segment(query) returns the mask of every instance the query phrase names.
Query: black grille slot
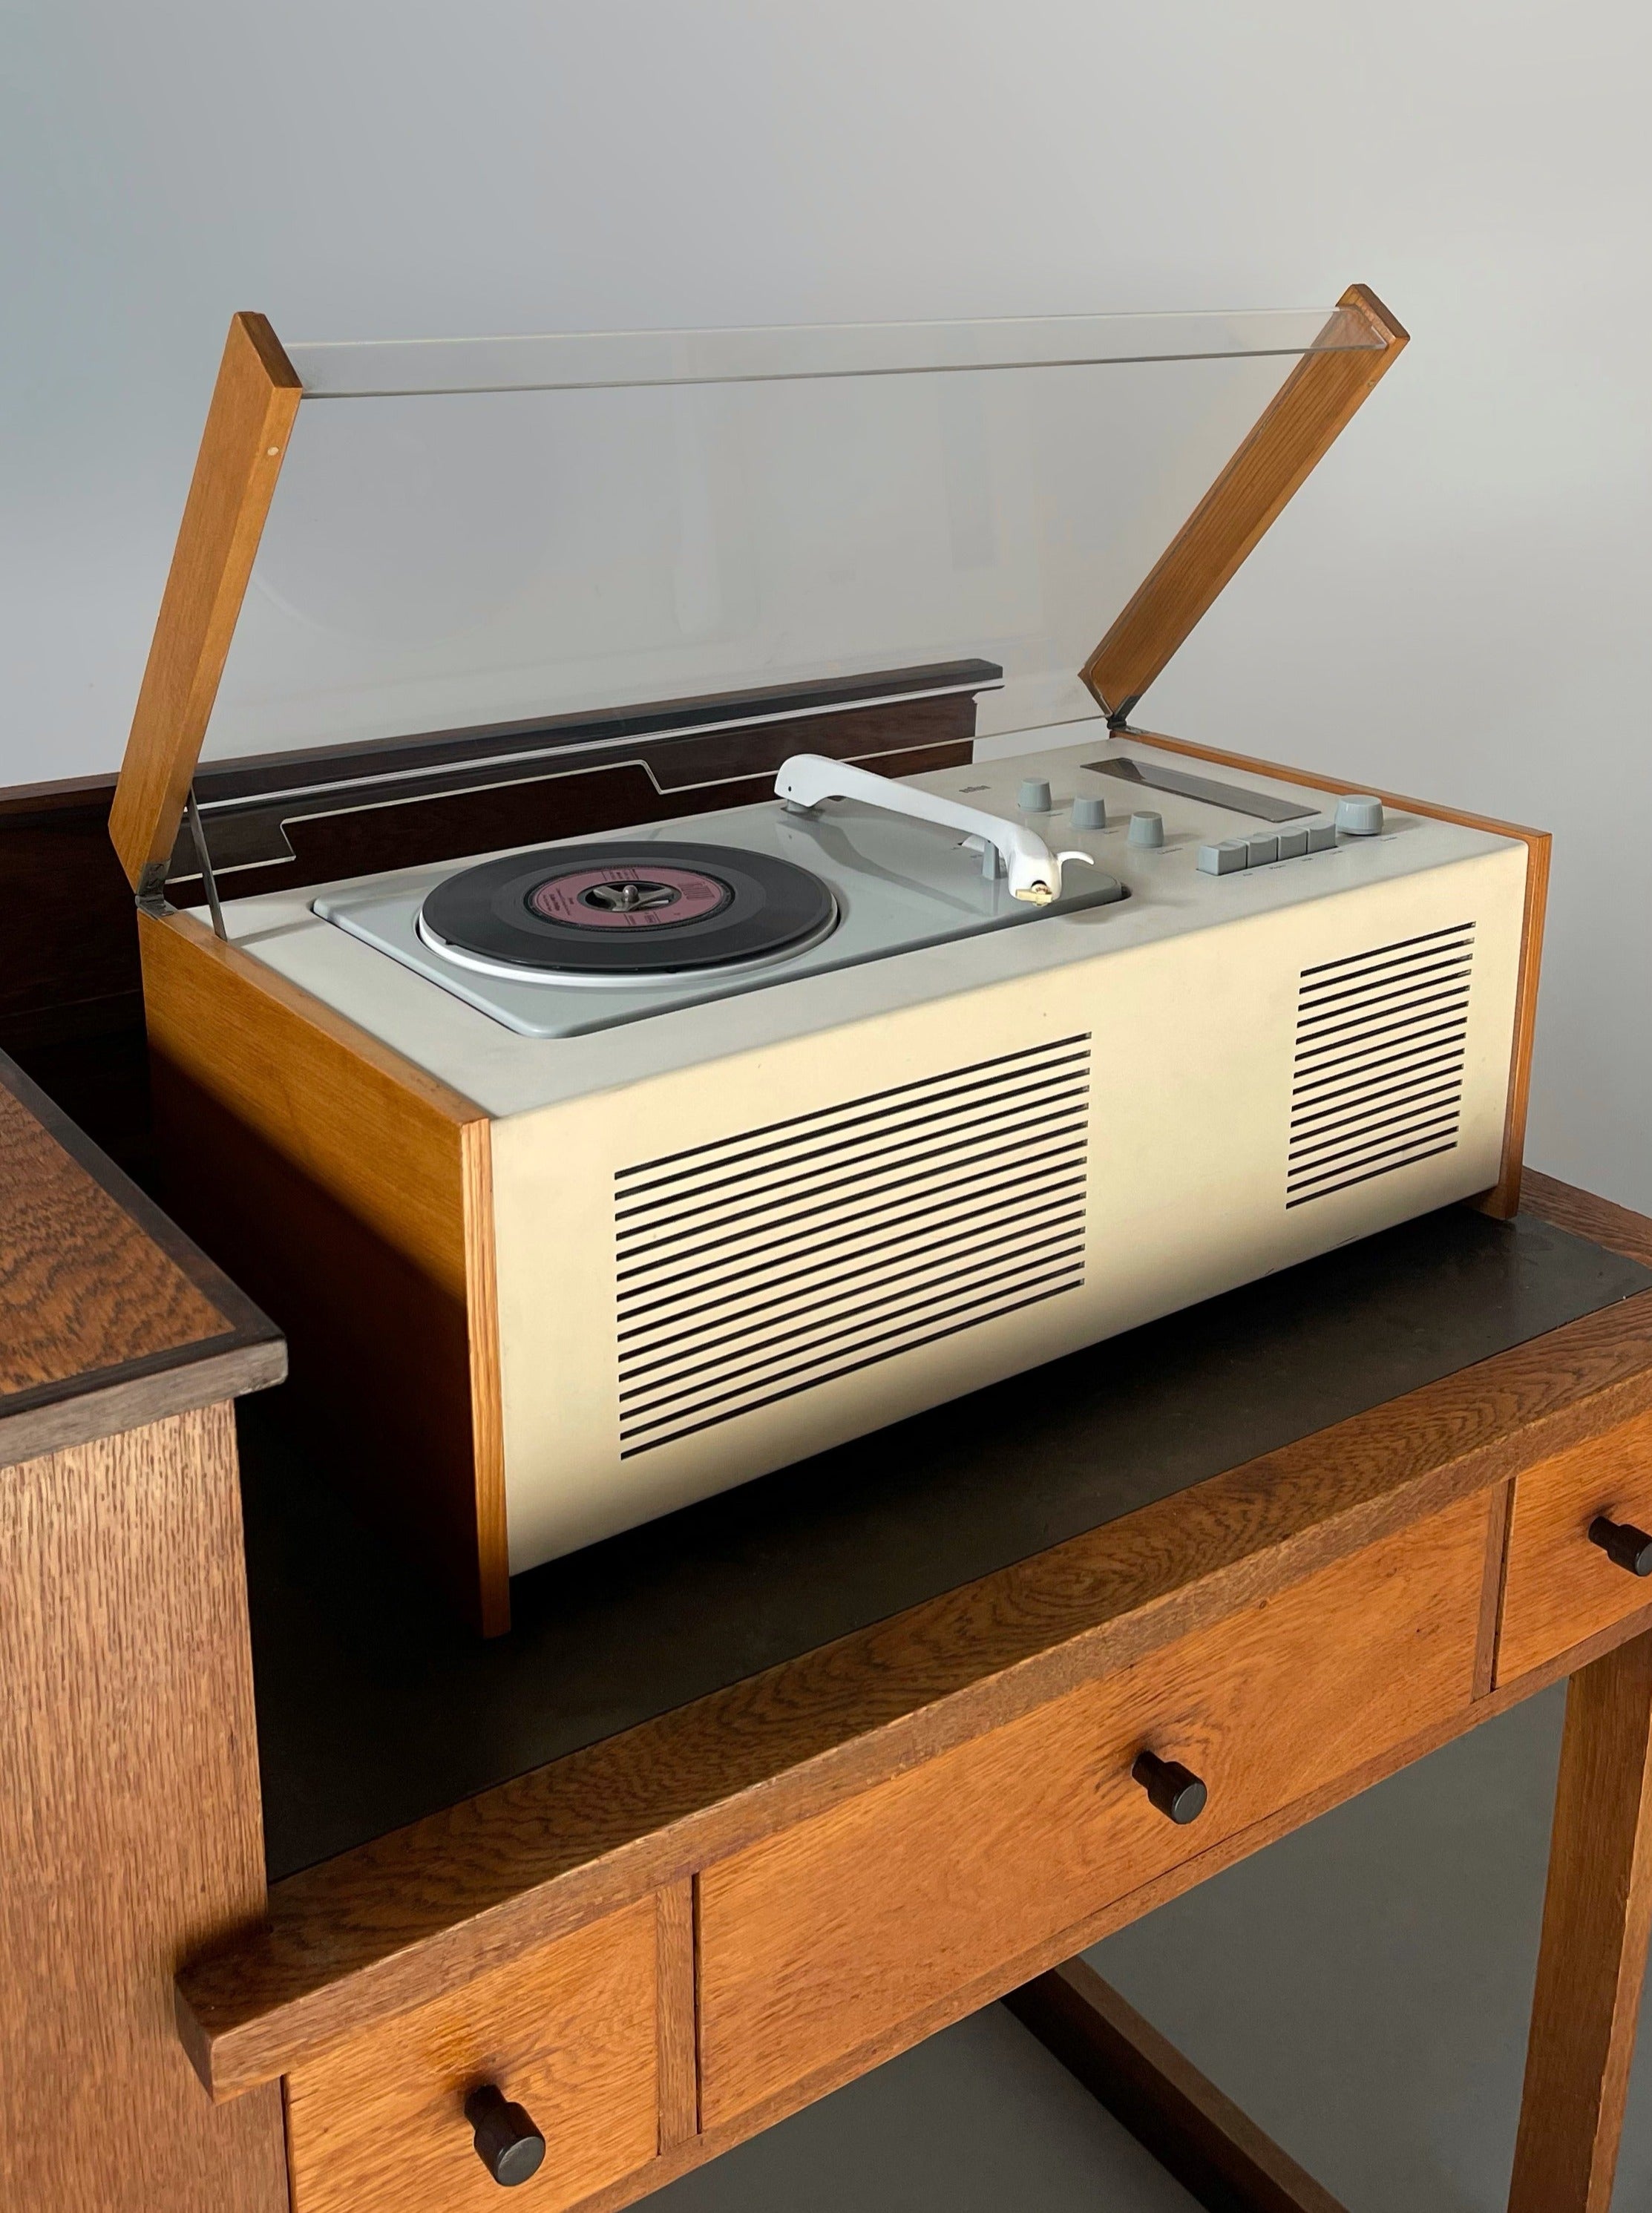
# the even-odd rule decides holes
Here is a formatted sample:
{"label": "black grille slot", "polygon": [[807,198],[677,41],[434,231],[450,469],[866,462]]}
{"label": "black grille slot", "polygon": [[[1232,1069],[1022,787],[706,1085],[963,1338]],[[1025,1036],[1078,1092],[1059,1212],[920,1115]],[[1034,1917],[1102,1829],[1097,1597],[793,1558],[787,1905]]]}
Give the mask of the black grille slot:
{"label": "black grille slot", "polygon": [[646,1452],[1077,1288],[1083,1283],[1090,1040],[1085,1033],[957,1069],[618,1171],[614,1192],[621,1458]]}
{"label": "black grille slot", "polygon": [[1299,982],[1286,1195],[1288,1210],[1448,1152],[1458,1143],[1475,927],[1466,923],[1304,969]]}

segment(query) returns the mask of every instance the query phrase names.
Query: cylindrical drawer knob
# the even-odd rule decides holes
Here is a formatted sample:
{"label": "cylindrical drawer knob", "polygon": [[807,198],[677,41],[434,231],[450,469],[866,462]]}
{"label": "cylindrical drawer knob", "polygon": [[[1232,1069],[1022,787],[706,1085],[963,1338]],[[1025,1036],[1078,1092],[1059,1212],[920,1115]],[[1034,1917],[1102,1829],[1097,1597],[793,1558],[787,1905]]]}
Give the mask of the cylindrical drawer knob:
{"label": "cylindrical drawer knob", "polygon": [[466,2100],[464,2112],[473,2130],[475,2151],[496,2182],[505,2187],[524,2183],[538,2172],[546,2155],[546,2141],[524,2108],[519,2104],[508,2101],[496,2086],[490,2084],[473,2090]]}
{"label": "cylindrical drawer knob", "polygon": [[1605,1516],[1596,1516],[1587,1531],[1590,1541],[1603,1550],[1614,1563],[1638,1577],[1652,1575],[1652,1534],[1631,1524],[1618,1522]]}
{"label": "cylindrical drawer knob", "polygon": [[1204,1811],[1209,1793],[1204,1782],[1180,1763],[1163,1759],[1145,1749],[1137,1756],[1131,1769],[1132,1778],[1145,1790],[1151,1803],[1171,1820],[1181,1826],[1192,1822]]}

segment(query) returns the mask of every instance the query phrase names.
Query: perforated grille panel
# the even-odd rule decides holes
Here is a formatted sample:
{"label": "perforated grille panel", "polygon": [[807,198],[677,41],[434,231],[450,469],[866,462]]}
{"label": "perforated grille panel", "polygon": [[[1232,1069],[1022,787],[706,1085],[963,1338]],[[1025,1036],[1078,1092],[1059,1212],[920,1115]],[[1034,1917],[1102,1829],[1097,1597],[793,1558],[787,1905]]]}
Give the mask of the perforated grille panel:
{"label": "perforated grille panel", "polygon": [[1286,1201],[1289,1209],[1452,1150],[1458,1143],[1475,926],[1466,923],[1302,970],[1299,985]]}
{"label": "perforated grille panel", "polygon": [[957,1069],[618,1171],[615,1195],[621,1454],[627,1459],[1077,1288],[1083,1283],[1090,1041],[1086,1033]]}

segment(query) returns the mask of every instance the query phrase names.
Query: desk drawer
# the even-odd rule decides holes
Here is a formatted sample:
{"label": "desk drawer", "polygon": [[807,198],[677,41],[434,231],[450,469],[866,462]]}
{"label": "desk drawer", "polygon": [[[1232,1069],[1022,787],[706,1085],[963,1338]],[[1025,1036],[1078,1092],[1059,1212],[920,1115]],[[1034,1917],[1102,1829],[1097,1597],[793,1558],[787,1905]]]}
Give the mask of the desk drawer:
{"label": "desk drawer", "polygon": [[1531,1469],[1516,1478],[1511,1515],[1497,1672],[1499,1683],[1509,1682],[1652,1605],[1652,1580],[1631,1573],[1589,1539],[1588,1530],[1598,1515],[1652,1533],[1652,1415],[1643,1415]]}
{"label": "desk drawer", "polygon": [[[901,2026],[1071,1928],[1114,1899],[1465,1705],[1470,1699],[1489,1528],[1489,1500],[1479,1497],[1284,1592],[706,1870],[700,1882],[702,2125],[713,2129],[858,2053],[879,2058],[898,2045]],[[1130,1771],[1143,1747],[1190,1768],[1209,1785],[1208,1807],[1192,1825],[1180,1827],[1153,1808]]]}
{"label": "desk drawer", "polygon": [[543,2166],[511,2201],[531,2213],[552,2213],[643,2167],[657,2152],[656,1905],[651,1897],[363,2034],[288,2077],[288,2131],[294,2213],[494,2213],[501,2188],[477,2156],[462,2106],[470,2089],[488,2082],[526,2109],[547,2143]]}

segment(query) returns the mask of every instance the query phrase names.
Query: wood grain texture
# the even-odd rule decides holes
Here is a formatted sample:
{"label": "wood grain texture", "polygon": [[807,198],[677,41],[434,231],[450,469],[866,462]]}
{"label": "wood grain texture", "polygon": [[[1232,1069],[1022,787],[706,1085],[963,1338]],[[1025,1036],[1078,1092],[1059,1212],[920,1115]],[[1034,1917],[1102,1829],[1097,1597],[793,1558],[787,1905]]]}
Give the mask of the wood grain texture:
{"label": "wood grain texture", "polygon": [[1525,843],[1527,851],[1521,955],[1518,966],[1509,1081],[1498,1181],[1475,1203],[1494,1218],[1509,1219],[1521,1207],[1523,1146],[1527,1120],[1551,842],[1550,833],[1396,794],[1369,783],[1359,783],[1152,733],[1131,730],[1127,735],[1167,751],[1339,795],[1371,791],[1396,810],[1455,823]]}
{"label": "wood grain texture", "polygon": [[[1613,1648],[1631,1632],[1622,1625],[1543,1670],[1461,1707],[1445,1719],[1245,1830],[1221,1839],[1123,1898],[1113,1901],[972,1984],[956,1990],[914,2022],[834,2061],[810,2078],[789,2085],[767,2103],[663,2155],[647,2175],[594,2193],[577,2213],[613,2213],[843,2086],[905,2047],[1000,1998],[1213,1876],[1411,1765]],[[1651,1606],[1633,1629],[1652,1628]]]}
{"label": "wood grain texture", "polygon": [[1522,1200],[1527,1210],[1551,1223],[1610,1249],[1652,1266],[1652,1218],[1581,1190],[1529,1167],[1527,1171]]}
{"label": "wood grain texture", "polygon": [[353,1441],[352,1475],[387,1507],[387,1527],[486,1634],[509,1627],[509,1588],[487,1119],[479,1108],[185,916],[141,917],[157,1129],[169,1204],[268,1308],[290,1338],[295,1387]]}
{"label": "wood grain texture", "polygon": [[533,1944],[816,1813],[1265,1596],[1652,1406],[1652,1294],[1598,1314],[899,1615],[556,1762],[276,1886],[269,1926],[233,1949],[195,1961],[180,1981],[185,2032],[203,2077],[220,2097],[282,2072],[312,2048],[464,1979]]}
{"label": "wood grain texture", "polygon": [[1615,1564],[1587,1535],[1597,1514],[1652,1530],[1652,1414],[1644,1414],[1521,1474],[1514,1487],[1497,1662],[1499,1680],[1518,1677],[1643,1607],[1652,1595],[1647,1582]]}
{"label": "wood grain texture", "polygon": [[1338,305],[1362,315],[1382,347],[1307,355],[1297,363],[1253,430],[1093,652],[1082,673],[1087,685],[1108,715],[1126,713],[1180,646],[1403,350],[1408,335],[1367,287],[1356,283],[1345,290]]}
{"label": "wood grain texture", "polygon": [[1642,1636],[1576,1674],[1569,1688],[1540,1950],[1509,2213],[1608,2213],[1652,1918],[1652,1636]]}
{"label": "wood grain texture", "polygon": [[1343,2206],[1082,1960],[1073,1960],[1008,1995],[1005,2006],[1150,2152],[1209,2213],[1346,2213]]}
{"label": "wood grain texture", "polygon": [[691,1880],[668,1886],[657,1894],[659,2093],[659,2149],[666,2151],[695,2136],[699,2129],[697,1948],[698,1884]]}
{"label": "wood grain texture", "polygon": [[649,2164],[656,2155],[655,1906],[650,1899],[478,1980],[461,1994],[424,2006],[295,2070],[285,2086],[293,2213],[394,2213],[424,2205],[445,2213],[491,2213],[500,2189],[476,2155],[462,2106],[469,2090],[488,2082],[525,2107],[546,2141],[546,2156],[524,2203],[555,2213]]}
{"label": "wood grain texture", "polygon": [[[700,1881],[701,2107],[712,2129],[900,2024],[1228,1832],[1239,1831],[1469,1702],[1488,1523],[1483,1497],[1369,1548],[1292,1588],[702,1872]],[[1186,1765],[1207,1783],[1210,1804],[1197,1823],[1180,1827],[1153,1808],[1130,1771],[1143,1747]]]}
{"label": "wood grain texture", "polygon": [[229,1333],[229,1321],[101,1186],[74,1161],[10,1090],[0,1088],[0,1248],[6,1259],[0,1277],[0,1411],[5,1397],[109,1369],[147,1355],[176,1351]]}
{"label": "wood grain texture", "polygon": [[210,2107],[176,2041],[171,1984],[180,1956],[257,1918],[265,1897],[254,1723],[232,1413],[221,1405],[0,1472],[0,2198],[16,2209],[85,2207],[111,2213],[283,2213],[286,2204],[279,2094],[272,2085],[228,2111]]}
{"label": "wood grain texture", "polygon": [[142,892],[159,893],[301,396],[302,385],[265,317],[238,313],[229,327],[110,816],[110,836],[130,884]]}
{"label": "wood grain texture", "polygon": [[3,1055],[0,1055],[0,1466],[40,1456],[277,1381],[284,1369],[284,1352],[274,1327]]}

